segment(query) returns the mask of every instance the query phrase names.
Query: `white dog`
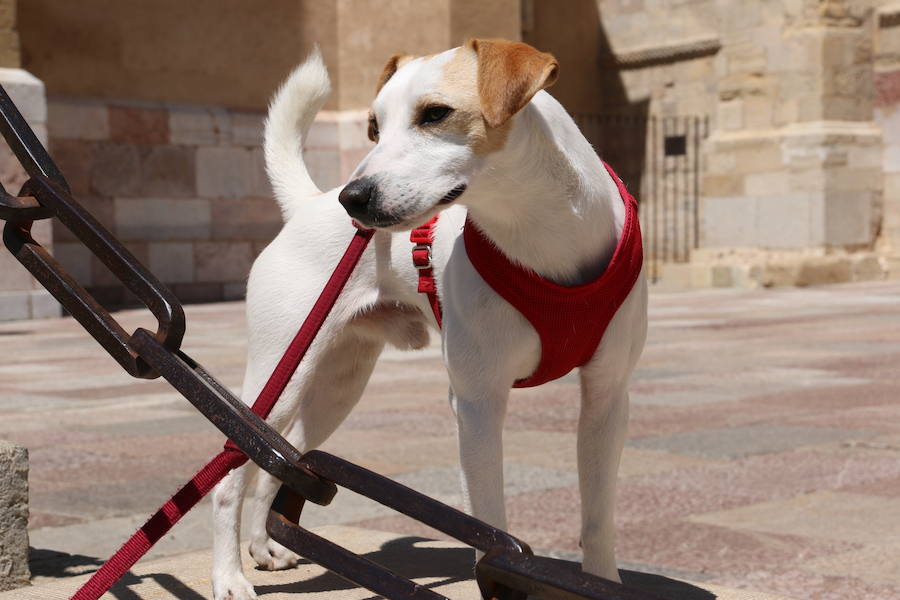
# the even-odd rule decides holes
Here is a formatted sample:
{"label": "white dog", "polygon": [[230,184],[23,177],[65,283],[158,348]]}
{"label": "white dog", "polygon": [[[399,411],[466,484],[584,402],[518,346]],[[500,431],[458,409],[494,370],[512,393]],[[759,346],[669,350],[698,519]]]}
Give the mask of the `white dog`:
{"label": "white dog", "polygon": [[[274,98],[266,125],[265,150],[268,172],[286,221],[282,231],[253,264],[246,294],[250,344],[242,397],[252,403],[309,310],[355,230],[348,212],[361,224],[379,229],[329,318],[268,420],[304,453],[322,444],[357,404],[384,343],[403,348],[423,348],[436,324],[427,296],[417,292],[418,272],[411,260],[408,231],[439,213],[431,256],[443,311],[443,352],[451,383],[450,401],[457,417],[463,491],[468,511],[494,526],[506,528],[503,492],[502,429],[510,386],[533,373],[542,360],[542,339],[527,319],[485,282],[468,257],[461,233],[467,216],[487,240],[520,265],[559,285],[575,286],[596,280],[607,268],[626,227],[626,206],[619,188],[563,107],[542,89],[556,81],[556,59],[523,44],[494,40],[471,40],[463,46],[429,57],[393,56],[385,68],[371,112],[370,136],[377,144],[357,168],[347,188],[320,193],[302,162],[302,139],[329,92],[329,78],[317,51],[291,75]],[[642,269],[633,284],[580,373],[582,396],[577,448],[582,510],[583,569],[617,582],[613,515],[616,475],[628,419],[627,383],[645,342],[647,291]],[[214,596],[216,600],[257,598],[241,570],[239,536],[242,495],[250,473],[247,465],[231,473],[214,491]],[[296,565],[297,556],[267,537],[264,520],[279,482],[260,472],[252,516],[250,553],[264,569],[283,569]]]}

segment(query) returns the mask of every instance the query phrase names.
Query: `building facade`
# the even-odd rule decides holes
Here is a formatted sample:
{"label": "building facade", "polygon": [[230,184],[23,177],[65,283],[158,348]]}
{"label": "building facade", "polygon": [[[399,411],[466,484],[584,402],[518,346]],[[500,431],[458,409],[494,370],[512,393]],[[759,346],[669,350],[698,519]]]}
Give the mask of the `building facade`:
{"label": "building facade", "polygon": [[[237,0],[115,2],[111,0],[0,0],[0,79],[44,139],[80,201],[186,302],[241,298],[251,261],[280,228],[280,215],[268,188],[260,145],[265,106],[275,87],[316,43],[321,48],[333,80],[333,95],[313,126],[305,152],[312,173],[323,188],[340,185],[371,146],[365,135],[367,107],[384,60],[397,51],[426,55],[458,44],[471,35],[521,39],[558,55],[563,74],[551,91],[569,109],[603,156],[615,166],[640,197],[651,276],[667,287],[799,285],[897,276],[900,265],[900,4],[874,0],[661,0],[495,0],[270,0],[263,4]],[[128,304],[129,296],[101,264],[57,224],[39,223],[35,232],[79,281],[109,305]],[[54,314],[59,308],[5,252],[0,261],[0,319]],[[22,179],[6,155],[0,163],[3,184],[14,194]]]}

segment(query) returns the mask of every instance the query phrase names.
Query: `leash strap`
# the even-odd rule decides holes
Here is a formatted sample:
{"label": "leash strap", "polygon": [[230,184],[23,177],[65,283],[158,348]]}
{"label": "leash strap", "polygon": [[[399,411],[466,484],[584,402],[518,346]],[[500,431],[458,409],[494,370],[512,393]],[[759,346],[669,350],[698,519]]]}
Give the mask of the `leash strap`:
{"label": "leash strap", "polygon": [[[105,593],[163,536],[232,470],[244,464],[248,459],[229,439],[224,448],[151,517],[71,598],[71,600],[97,600]],[[322,292],[251,408],[260,418],[267,418],[326,319],[368,244],[375,231],[357,227],[357,231]]]}
{"label": "leash strap", "polygon": [[432,259],[432,247],[434,236],[434,229],[439,217],[435,216],[424,224],[412,230],[410,234],[410,240],[414,245],[412,252],[412,261],[419,274],[418,292],[426,294],[439,328],[442,327],[442,312],[437,292],[436,282],[434,277]]}

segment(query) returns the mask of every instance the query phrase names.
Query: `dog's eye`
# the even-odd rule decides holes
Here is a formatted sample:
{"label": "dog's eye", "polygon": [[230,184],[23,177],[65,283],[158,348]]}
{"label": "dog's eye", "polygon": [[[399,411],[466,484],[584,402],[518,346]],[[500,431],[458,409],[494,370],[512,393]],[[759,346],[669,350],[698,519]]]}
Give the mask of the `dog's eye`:
{"label": "dog's eye", "polygon": [[440,122],[450,114],[453,110],[451,107],[436,105],[434,106],[430,106],[424,109],[421,114],[420,121],[421,125]]}
{"label": "dog's eye", "polygon": [[376,142],[378,141],[379,131],[377,121],[374,117],[369,119],[368,130],[368,137],[371,141]]}

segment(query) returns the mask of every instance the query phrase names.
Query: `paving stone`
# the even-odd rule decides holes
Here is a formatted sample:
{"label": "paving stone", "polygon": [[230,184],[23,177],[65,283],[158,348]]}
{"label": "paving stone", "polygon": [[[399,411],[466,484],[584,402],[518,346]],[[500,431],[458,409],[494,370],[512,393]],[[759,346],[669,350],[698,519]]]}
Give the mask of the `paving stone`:
{"label": "paving stone", "polygon": [[742,576],[788,564],[802,564],[808,560],[856,549],[855,545],[848,542],[812,540],[806,537],[774,532],[742,531],[727,527],[681,521],[659,520],[625,525],[617,537],[617,547],[624,561],[636,560],[670,569],[689,570],[707,574],[717,574],[719,578]]}
{"label": "paving stone", "polygon": [[724,429],[709,429],[701,431],[678,433],[669,435],[634,439],[629,441],[629,445],[636,447],[670,451],[697,456],[720,458],[734,458],[753,454],[772,453],[837,440],[860,439],[872,434],[858,431],[819,427],[809,427],[768,424],[760,424]]}
{"label": "paving stone", "polygon": [[[900,335],[900,282],[882,282],[799,290],[706,291],[683,294],[650,294],[650,337],[634,384],[630,431],[633,442],[661,437],[668,445],[625,448],[619,485],[617,522],[620,560],[656,573],[690,574],[712,583],[776,592],[799,598],[900,598],[900,584],[892,583],[891,559],[869,561],[872,571],[827,572],[830,557],[847,555],[847,563],[862,570],[869,548],[891,549],[900,477],[898,408],[891,398],[898,381],[896,348]],[[30,448],[35,535],[44,556],[64,547],[72,557],[72,570],[90,568],[124,539],[168,493],[221,447],[222,436],[203,423],[190,405],[162,383],[129,379],[69,318],[0,324],[0,436]],[[455,429],[436,335],[430,348],[416,354],[387,350],[357,408],[326,445],[327,449],[457,504],[460,500]],[[515,532],[537,548],[569,558],[578,558],[579,505],[573,450],[580,399],[575,376],[539,388],[512,392],[505,435],[509,517]],[[246,334],[243,303],[189,305],[185,350],[237,392],[243,373]],[[428,530],[343,490],[332,507],[303,515],[311,523],[362,523],[422,536]],[[164,541],[158,555],[208,547],[210,537],[207,501]],[[153,324],[145,310],[115,313],[127,331]],[[842,500],[791,509],[798,499],[825,493]],[[679,433],[700,435],[697,449],[714,451],[713,457],[699,456]]]}
{"label": "paving stone", "polygon": [[840,553],[815,558],[804,563],[802,569],[826,576],[846,576],[873,583],[881,583],[893,585],[900,584],[900,543],[891,545],[870,544],[862,548]]}
{"label": "paving stone", "polygon": [[873,540],[891,544],[900,542],[900,512],[894,499],[828,491],[821,491],[788,499],[762,503],[730,510],[691,517],[691,521],[723,526],[736,529],[797,535],[817,539],[825,539],[865,544]]}

